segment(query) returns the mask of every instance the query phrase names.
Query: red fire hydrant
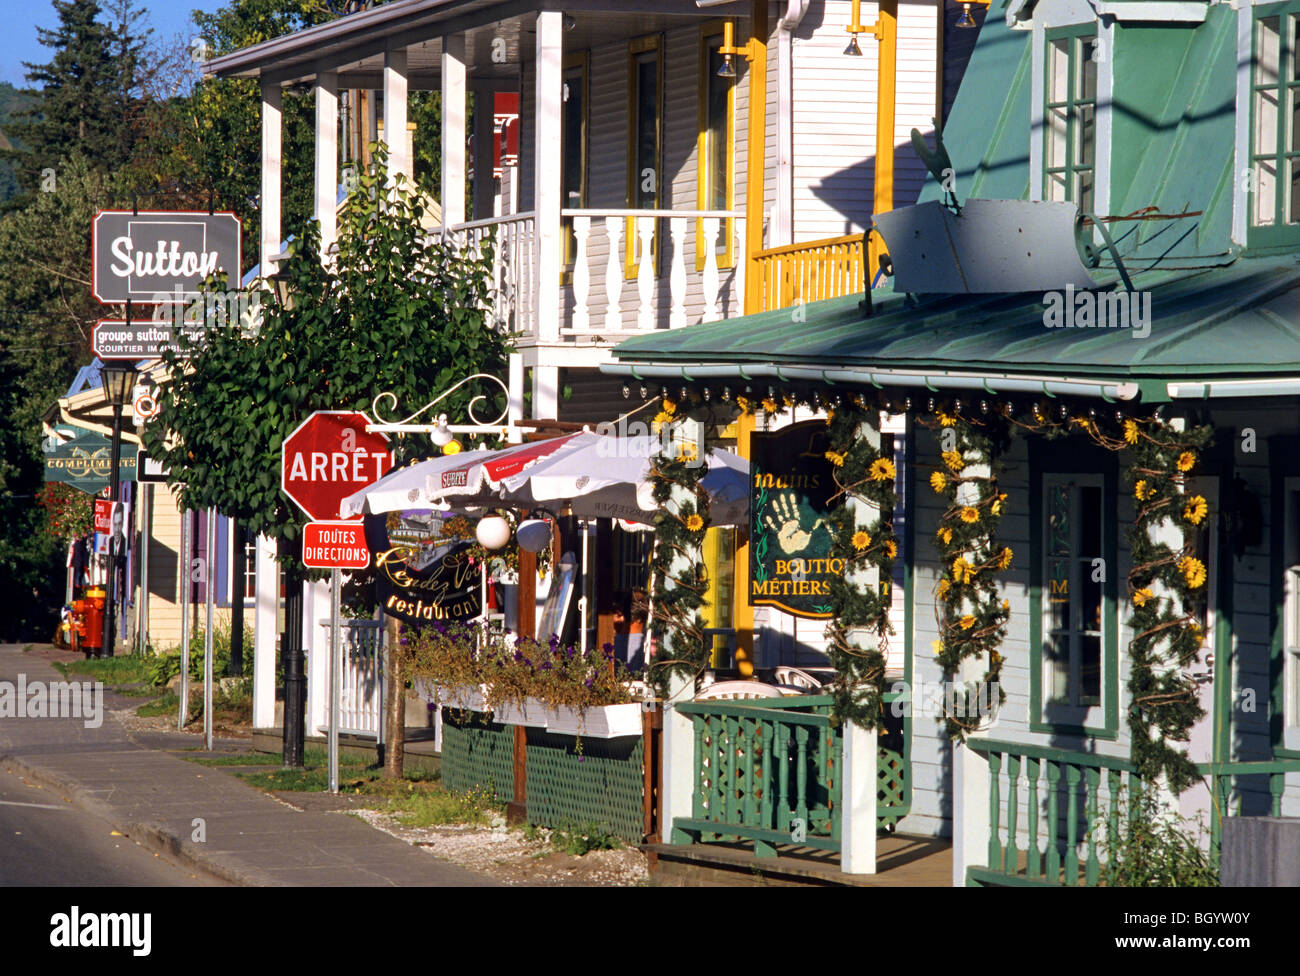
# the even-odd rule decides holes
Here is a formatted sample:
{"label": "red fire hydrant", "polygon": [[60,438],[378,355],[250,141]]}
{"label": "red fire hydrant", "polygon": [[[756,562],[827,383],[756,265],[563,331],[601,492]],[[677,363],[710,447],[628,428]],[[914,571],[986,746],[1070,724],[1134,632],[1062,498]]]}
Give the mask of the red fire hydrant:
{"label": "red fire hydrant", "polygon": [[86,589],[82,598],[72,602],[73,620],[74,648],[80,649],[88,657],[99,654],[103,643],[103,619],[107,594],[104,588],[95,586]]}

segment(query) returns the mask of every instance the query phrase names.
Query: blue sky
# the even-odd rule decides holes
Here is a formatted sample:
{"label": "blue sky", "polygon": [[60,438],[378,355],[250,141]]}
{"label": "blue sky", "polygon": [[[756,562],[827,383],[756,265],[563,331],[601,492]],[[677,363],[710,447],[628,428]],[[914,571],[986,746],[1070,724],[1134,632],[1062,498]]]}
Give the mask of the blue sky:
{"label": "blue sky", "polygon": [[[46,0],[17,0],[5,3],[4,30],[0,32],[0,81],[6,81],[18,87],[27,86],[22,62],[43,63],[48,61],[52,51],[38,42],[37,27],[52,29],[57,26],[58,18],[52,4]],[[154,40],[167,39],[179,33],[187,38],[193,35],[191,12],[196,9],[211,13],[224,5],[225,0],[144,0],[136,5],[147,12],[148,25],[154,28]]]}

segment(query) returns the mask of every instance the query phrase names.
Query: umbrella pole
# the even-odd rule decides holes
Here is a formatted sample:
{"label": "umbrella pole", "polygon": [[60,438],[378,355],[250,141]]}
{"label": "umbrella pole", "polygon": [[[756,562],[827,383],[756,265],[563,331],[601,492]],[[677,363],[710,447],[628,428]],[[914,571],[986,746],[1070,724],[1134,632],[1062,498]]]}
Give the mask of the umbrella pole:
{"label": "umbrella pole", "polygon": [[582,577],[582,592],[579,599],[580,621],[580,650],[584,658],[587,650],[587,633],[588,611],[587,589],[588,579],[588,540],[590,524],[585,519],[582,523],[582,559],[581,563]]}

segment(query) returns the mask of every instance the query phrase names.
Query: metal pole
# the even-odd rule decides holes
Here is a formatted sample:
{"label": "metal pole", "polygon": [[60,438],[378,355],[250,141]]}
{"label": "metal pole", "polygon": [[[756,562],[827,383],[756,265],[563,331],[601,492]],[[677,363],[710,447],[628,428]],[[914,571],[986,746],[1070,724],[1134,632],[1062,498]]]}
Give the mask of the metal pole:
{"label": "metal pole", "polygon": [[301,572],[301,536],[291,541],[281,539],[280,553],[286,579],[285,631],[282,643],[285,688],[284,695],[283,761],[286,766],[300,767],[304,765],[304,730],[306,711],[306,682],[303,646],[303,584]]}
{"label": "metal pole", "polygon": [[215,508],[210,507],[207,516],[206,583],[205,595],[206,613],[204,652],[204,722],[205,748],[210,752],[213,748],[213,719],[212,715],[213,697],[213,625],[215,594],[217,520]]}
{"label": "metal pole", "polygon": [[192,583],[192,538],[191,513],[187,510],[181,511],[181,652],[180,697],[178,712],[178,729],[183,730],[188,720],[188,687],[190,624],[190,599]]}
{"label": "metal pole", "polygon": [[[101,655],[105,657],[112,657],[114,653],[115,637],[116,581],[118,556],[114,549],[114,535],[110,520],[110,529],[108,551],[108,576],[106,592],[106,611],[104,617]],[[110,487],[110,501],[116,504],[119,500],[119,473],[121,438],[122,406],[117,404],[113,408],[113,422],[111,446]]]}
{"label": "metal pole", "polygon": [[144,490],[138,492],[140,503],[137,513],[137,524],[140,528],[141,550],[141,585],[138,606],[139,622],[137,628],[137,654],[144,655],[148,648],[149,580],[149,570],[150,528],[153,516],[153,484],[137,485]]}
{"label": "metal pole", "polygon": [[342,582],[341,571],[336,567],[332,572],[331,587],[330,691],[329,738],[328,742],[330,791],[336,795],[339,791],[339,744],[338,739],[340,720],[340,686],[342,681],[340,627],[340,597]]}
{"label": "metal pole", "polygon": [[588,546],[590,522],[583,520],[582,525],[582,549],[581,570],[582,578],[581,585],[582,589],[579,600],[580,618],[580,650],[584,657],[587,650],[588,640],[587,622],[588,618],[588,601],[587,594],[589,575]]}

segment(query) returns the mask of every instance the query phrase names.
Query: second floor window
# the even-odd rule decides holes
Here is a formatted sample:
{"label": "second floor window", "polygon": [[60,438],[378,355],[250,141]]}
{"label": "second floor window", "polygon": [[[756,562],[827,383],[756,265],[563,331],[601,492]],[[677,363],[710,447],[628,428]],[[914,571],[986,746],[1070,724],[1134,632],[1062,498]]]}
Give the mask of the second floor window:
{"label": "second floor window", "polygon": [[[561,119],[562,123],[562,154],[563,208],[568,209],[585,209],[587,198],[587,57],[584,53],[566,58],[563,79]],[[563,263],[566,268],[571,268],[575,259],[575,242],[572,217],[563,217],[562,221]]]}
{"label": "second floor window", "polygon": [[[628,182],[628,209],[653,210],[659,209],[662,180],[661,140],[662,60],[661,38],[658,34],[632,42],[629,49]],[[626,250],[625,272],[628,278],[635,278],[639,267],[640,245],[635,219],[629,218],[625,232]]]}
{"label": "second floor window", "polygon": [[1285,229],[1300,222],[1300,120],[1296,116],[1300,91],[1300,64],[1296,56],[1297,26],[1300,22],[1300,7],[1263,7],[1270,15],[1257,17],[1254,23],[1251,105],[1250,202],[1250,244],[1288,243],[1287,238],[1294,239],[1294,232]]}
{"label": "second floor window", "polygon": [[[697,144],[697,207],[701,210],[730,210],[733,205],[734,181],[734,79],[717,75],[724,59],[719,51],[723,43],[722,24],[718,22],[703,28],[701,38],[699,81],[699,134]],[[731,267],[733,222],[729,219],[719,224],[714,243],[718,266]],[[702,270],[705,263],[705,237],[703,220],[698,220],[696,227],[696,269]]]}
{"label": "second floor window", "polygon": [[1045,127],[1043,199],[1075,202],[1082,212],[1090,212],[1093,206],[1096,139],[1096,63],[1097,38],[1090,27],[1085,30],[1071,29],[1048,32],[1046,50]]}

